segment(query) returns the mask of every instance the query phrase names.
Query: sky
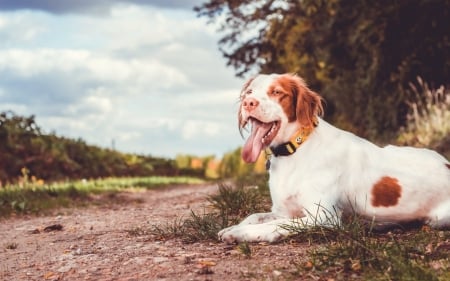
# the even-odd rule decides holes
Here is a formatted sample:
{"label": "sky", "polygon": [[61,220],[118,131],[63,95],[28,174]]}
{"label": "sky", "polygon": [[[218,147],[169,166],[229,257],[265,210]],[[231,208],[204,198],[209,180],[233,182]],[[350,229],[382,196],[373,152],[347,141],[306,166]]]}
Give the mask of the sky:
{"label": "sky", "polygon": [[37,123],[44,132],[77,139],[81,138],[88,143],[125,152],[172,158],[179,154],[189,154],[201,156],[212,155],[219,157],[241,145],[243,141],[239,133],[237,123],[238,95],[244,80],[235,77],[233,68],[226,68],[226,61],[218,49],[217,43],[221,36],[216,26],[207,24],[207,18],[198,18],[192,8],[204,0],[82,0],[72,1],[50,0],[0,0],[0,112],[11,110],[22,117],[34,115]]}

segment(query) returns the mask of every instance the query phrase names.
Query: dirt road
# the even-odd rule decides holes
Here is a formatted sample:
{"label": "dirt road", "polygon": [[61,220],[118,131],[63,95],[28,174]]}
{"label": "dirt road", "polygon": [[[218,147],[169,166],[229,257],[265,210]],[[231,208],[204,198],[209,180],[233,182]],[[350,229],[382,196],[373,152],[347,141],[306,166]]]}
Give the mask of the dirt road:
{"label": "dirt road", "polygon": [[218,241],[189,244],[185,244],[179,240],[158,241],[147,235],[131,235],[132,229],[147,228],[154,224],[169,222],[189,213],[191,209],[201,211],[207,204],[205,196],[216,191],[217,185],[208,186],[188,186],[135,193],[121,193],[117,199],[124,203],[112,205],[102,205],[83,208],[59,210],[50,216],[40,217],[33,216],[4,219],[0,221],[0,280],[184,280],[279,280],[292,279],[292,273],[296,271],[296,266],[305,262],[305,248],[295,244],[272,245],[252,245],[251,258],[247,258],[234,246],[228,246]]}

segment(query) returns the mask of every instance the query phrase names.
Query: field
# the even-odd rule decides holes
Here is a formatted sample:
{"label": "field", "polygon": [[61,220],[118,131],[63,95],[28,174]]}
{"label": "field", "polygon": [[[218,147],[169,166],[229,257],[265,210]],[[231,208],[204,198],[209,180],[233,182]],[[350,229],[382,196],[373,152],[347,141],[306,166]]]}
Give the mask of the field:
{"label": "field", "polygon": [[48,210],[60,207],[73,207],[101,203],[101,200],[94,200],[96,195],[102,195],[103,198],[122,191],[128,191],[159,188],[176,185],[197,184],[205,182],[201,179],[188,177],[174,177],[154,176],[152,177],[116,178],[111,178],[90,180],[70,181],[47,184],[41,181],[29,180],[24,180],[19,184],[6,186],[0,189],[0,217],[8,216],[15,213],[19,214],[36,213],[34,214],[44,213]]}
{"label": "field", "polygon": [[[226,245],[216,239],[216,234],[219,229],[237,222],[250,213],[269,210],[270,202],[264,177],[252,177],[231,183],[210,183],[191,178],[139,178],[70,182],[53,186],[17,186],[2,189],[1,200],[12,205],[11,198],[25,203],[24,208],[15,206],[4,213],[0,226],[0,279],[5,280],[450,280],[450,231],[436,231],[424,226],[394,229],[379,233],[373,231],[355,216],[339,227],[329,228],[318,227],[306,230],[299,226],[292,229],[293,235],[280,243],[272,244],[259,243],[253,244]],[[32,199],[28,192],[33,192],[40,199]]]}

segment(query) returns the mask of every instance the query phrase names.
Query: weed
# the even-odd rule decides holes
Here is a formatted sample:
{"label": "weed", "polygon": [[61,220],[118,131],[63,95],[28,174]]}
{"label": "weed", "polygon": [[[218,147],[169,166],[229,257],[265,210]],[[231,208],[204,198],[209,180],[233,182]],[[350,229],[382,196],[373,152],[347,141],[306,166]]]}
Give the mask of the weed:
{"label": "weed", "polygon": [[264,196],[260,188],[256,186],[255,187],[245,188],[242,186],[235,188],[229,185],[223,184],[219,184],[218,193],[207,197],[208,201],[218,214],[222,221],[226,221],[225,225],[229,225],[238,223],[243,218],[253,213],[257,212],[268,211],[270,206],[268,196]]}
{"label": "weed", "polygon": [[406,127],[401,129],[398,139],[400,143],[415,146],[424,146],[428,147],[433,146],[438,146],[439,142],[448,137],[450,133],[450,109],[450,91],[442,86],[436,90],[432,90],[422,79],[418,78],[419,87],[411,86],[415,102],[410,102],[409,105],[410,109],[407,118],[407,123]]}
{"label": "weed", "polygon": [[213,211],[209,213],[205,212],[201,213],[197,213],[191,210],[190,215],[186,218],[177,218],[172,222],[161,225],[153,225],[149,232],[160,239],[181,238],[184,242],[191,243],[203,240],[217,240],[217,233],[222,229],[231,225],[235,224],[248,215],[255,212],[267,211],[269,206],[268,201],[268,196],[264,196],[259,188],[247,188],[241,187],[235,188],[230,185],[223,184],[219,184],[218,193],[207,197],[207,199]]}
{"label": "weed", "polygon": [[164,224],[156,225],[152,225],[146,233],[150,234],[156,237],[156,239],[164,240],[169,239],[178,238],[182,239],[184,243],[192,243],[203,240],[216,240],[218,231],[224,227],[216,215],[217,214],[208,213],[198,214],[193,211],[192,210],[188,218],[177,218],[171,222]]}
{"label": "weed", "polygon": [[247,259],[251,258],[252,253],[251,248],[248,242],[242,242],[238,245],[238,249],[240,253],[244,255]]}
{"label": "weed", "polygon": [[204,213],[201,215],[194,213],[196,212],[191,211],[190,217],[184,221],[183,225],[185,229],[185,235],[183,239],[186,242],[196,242],[202,240],[216,240],[218,231],[227,226],[226,221],[221,220],[220,216],[219,219],[216,214],[212,213]]}
{"label": "weed", "polygon": [[176,238],[183,237],[185,234],[185,230],[182,218],[177,218],[171,222],[168,222],[164,224],[156,225],[152,225],[150,229],[148,231],[144,232],[144,234],[148,233],[154,236],[159,240],[163,240]]}

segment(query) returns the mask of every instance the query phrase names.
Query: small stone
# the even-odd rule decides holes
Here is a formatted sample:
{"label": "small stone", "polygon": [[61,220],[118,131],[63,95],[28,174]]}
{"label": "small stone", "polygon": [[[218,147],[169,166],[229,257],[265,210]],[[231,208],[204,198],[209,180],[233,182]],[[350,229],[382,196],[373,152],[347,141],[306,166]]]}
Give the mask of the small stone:
{"label": "small stone", "polygon": [[272,273],[274,277],[278,277],[281,276],[282,272],[278,271],[279,270],[274,270]]}
{"label": "small stone", "polygon": [[169,260],[167,257],[154,257],[153,260],[154,263],[161,263],[165,262]]}

